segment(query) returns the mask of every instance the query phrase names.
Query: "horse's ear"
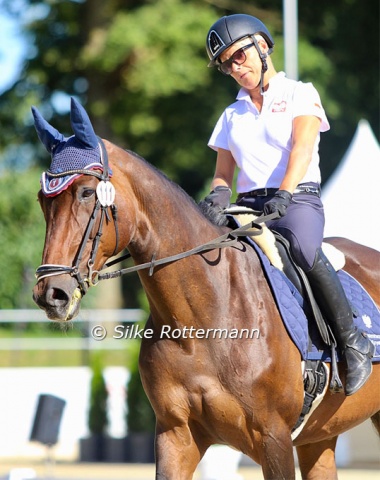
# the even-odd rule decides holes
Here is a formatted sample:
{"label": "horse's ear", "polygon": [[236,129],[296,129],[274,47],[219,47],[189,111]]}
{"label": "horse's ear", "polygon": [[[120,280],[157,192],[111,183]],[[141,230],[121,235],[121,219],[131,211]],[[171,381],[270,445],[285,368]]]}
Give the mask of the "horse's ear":
{"label": "horse's ear", "polygon": [[64,135],[62,134],[48,123],[42,116],[39,112],[36,107],[32,106],[31,110],[34,118],[34,124],[39,138],[49,153],[51,153],[55,146],[57,145],[65,139]]}
{"label": "horse's ear", "polygon": [[75,135],[78,140],[83,144],[85,148],[96,148],[98,145],[98,140],[88,115],[82,105],[73,98],[71,98],[71,124]]}

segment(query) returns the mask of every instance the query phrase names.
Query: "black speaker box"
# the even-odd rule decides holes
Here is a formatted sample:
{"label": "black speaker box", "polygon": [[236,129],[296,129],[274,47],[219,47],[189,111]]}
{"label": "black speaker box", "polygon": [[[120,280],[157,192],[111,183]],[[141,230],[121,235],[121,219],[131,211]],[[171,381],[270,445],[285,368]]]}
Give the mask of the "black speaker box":
{"label": "black speaker box", "polygon": [[37,441],[47,445],[53,445],[57,443],[58,439],[59,430],[63,412],[66,402],[65,400],[59,398],[49,394],[40,394],[30,437],[30,441]]}

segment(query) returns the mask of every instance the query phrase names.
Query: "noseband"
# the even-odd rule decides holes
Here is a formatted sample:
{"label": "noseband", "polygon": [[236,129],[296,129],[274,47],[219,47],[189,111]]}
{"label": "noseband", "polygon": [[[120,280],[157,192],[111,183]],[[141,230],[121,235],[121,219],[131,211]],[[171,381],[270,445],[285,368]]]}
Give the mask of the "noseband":
{"label": "noseband", "polygon": [[[108,155],[103,141],[98,137],[101,155],[101,162],[103,165],[103,173],[95,170],[76,169],[54,174],[49,171],[49,176],[54,177],[63,177],[69,175],[78,174],[91,175],[97,177],[100,181],[95,192],[97,197],[94,209],[91,215],[73,266],[68,266],[53,264],[44,264],[38,267],[35,274],[37,281],[53,276],[68,274],[76,279],[82,296],[86,293],[89,287],[94,286],[98,283],[98,271],[93,270],[101,236],[105,217],[110,221],[108,207],[111,207],[112,217],[114,222],[116,235],[116,242],[114,251],[112,256],[117,253],[118,245],[117,206],[113,203],[115,195],[115,190],[110,181]],[[85,248],[98,215],[100,209],[100,219],[97,233],[94,238],[92,248],[89,259],[87,263],[88,269],[87,277],[82,277],[79,268]]]}

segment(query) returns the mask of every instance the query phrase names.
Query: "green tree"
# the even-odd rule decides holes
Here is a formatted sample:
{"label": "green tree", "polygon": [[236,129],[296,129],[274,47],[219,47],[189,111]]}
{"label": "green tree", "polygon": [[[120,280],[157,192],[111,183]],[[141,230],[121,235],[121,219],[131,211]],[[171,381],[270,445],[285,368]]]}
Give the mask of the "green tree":
{"label": "green tree", "polygon": [[103,367],[100,355],[94,355],[91,362],[92,376],[90,387],[90,404],[88,416],[88,423],[89,429],[92,434],[105,434],[108,424],[107,406],[108,394],[103,374]]}
{"label": "green tree", "polygon": [[[213,9],[201,1],[165,0],[158,2],[100,2],[96,0],[77,2],[67,0],[62,2],[38,2],[44,7],[34,14],[25,29],[30,46],[23,72],[13,87],[0,98],[0,110],[3,114],[5,130],[0,134],[0,144],[3,150],[3,162],[14,167],[19,161],[10,149],[9,144],[19,146],[38,143],[31,123],[30,106],[36,103],[47,119],[54,117],[54,126],[64,133],[71,134],[67,114],[70,95],[76,95],[86,105],[97,133],[121,145],[135,150],[160,168],[168,168],[168,173],[177,181],[190,175],[179,175],[178,170],[193,171],[198,181],[189,192],[194,195],[207,175],[199,152],[203,150],[210,128],[205,113],[212,102],[203,103],[202,89],[210,83],[204,52],[204,33],[215,18]],[[45,152],[39,147],[35,157],[44,167],[48,160]],[[194,102],[191,97],[193,92],[198,96],[198,116],[193,108]],[[174,149],[172,140],[179,132],[181,138]],[[25,0],[30,9],[36,10],[36,2]],[[199,124],[203,124],[204,132],[200,138]],[[197,167],[202,170],[197,176]]]}
{"label": "green tree", "polygon": [[[378,22],[379,16],[379,3],[375,0],[367,0],[363,2],[356,0],[342,0],[331,2],[327,0],[321,0],[317,6],[310,2],[299,2],[300,35],[324,55],[319,61],[314,63],[314,70],[320,65],[326,74],[318,75],[318,71],[312,71],[313,75],[307,77],[308,81],[314,81],[318,77],[319,86],[323,99],[327,98],[326,108],[331,125],[331,131],[325,135],[321,145],[322,167],[323,178],[327,179],[347,149],[360,119],[368,120],[375,134],[379,138],[380,131],[379,100],[379,51],[380,47]],[[308,61],[307,56],[300,55],[300,62]]]}
{"label": "green tree", "polygon": [[155,414],[143,388],[140,375],[137,364],[137,362],[131,366],[130,372],[131,374],[127,387],[127,408],[126,421],[128,429],[128,432],[145,432],[154,433],[155,429]]}
{"label": "green tree", "polygon": [[[126,421],[128,433],[135,433],[139,432],[154,433],[155,431],[156,418],[152,407],[143,387],[139,369],[139,358],[141,341],[137,340],[132,340],[129,346],[128,370],[130,371],[130,376],[126,388],[127,393],[126,404]],[[146,319],[149,315],[149,305],[145,295],[138,295],[139,305],[146,313]]]}
{"label": "green tree", "polygon": [[[54,116],[55,125],[63,131],[70,132],[67,116],[68,95],[77,95],[86,105],[98,133],[140,153],[182,185],[191,195],[196,196],[212,174],[214,155],[205,146],[213,125],[224,106],[234,99],[236,88],[233,82],[217,80],[217,73],[206,68],[204,37],[211,23],[221,15],[242,12],[259,16],[267,23],[276,40],[274,58],[280,69],[283,65],[282,18],[282,3],[275,0],[262,1],[200,0],[124,1],[102,2],[98,0],[52,2],[32,0],[17,2],[5,0],[3,5],[26,22],[24,30],[29,44],[23,71],[15,85],[0,97],[0,118],[2,125],[0,144],[3,162],[13,166],[31,159],[24,147],[22,155],[17,154],[26,143],[36,145],[35,134],[31,126],[30,105],[37,104],[48,118]],[[324,0],[317,5],[307,2],[299,2],[299,62],[301,79],[314,82],[320,92],[333,128],[324,136],[322,144],[322,166],[325,178],[334,168],[351,139],[359,118],[367,118],[377,134],[379,130],[379,101],[378,75],[379,69],[378,2],[367,0],[365,6],[358,0],[338,0],[334,3]],[[45,166],[49,160],[38,147],[35,158]],[[363,55],[363,44],[367,53]]]}
{"label": "green tree", "polygon": [[34,271],[41,262],[41,258],[45,226],[43,216],[37,200],[37,192],[39,188],[39,178],[40,174],[36,169],[12,173],[8,171],[0,175],[0,236],[2,248],[0,250],[0,308],[29,308],[33,305],[31,291],[35,282]]}

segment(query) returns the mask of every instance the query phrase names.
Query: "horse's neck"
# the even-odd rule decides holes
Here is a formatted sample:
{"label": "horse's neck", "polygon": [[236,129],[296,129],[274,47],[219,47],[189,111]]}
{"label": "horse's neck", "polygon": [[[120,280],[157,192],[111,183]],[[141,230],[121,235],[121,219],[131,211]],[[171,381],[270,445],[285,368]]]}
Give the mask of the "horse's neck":
{"label": "horse's neck", "polygon": [[206,220],[190,197],[175,184],[142,159],[123,151],[127,158],[115,165],[121,172],[117,172],[119,185],[116,187],[124,198],[122,215],[131,225],[131,230],[135,229],[129,248],[138,261],[148,261],[152,255],[171,255],[193,247],[203,241],[202,237],[210,241],[218,230]]}
{"label": "horse's neck", "polygon": [[[184,252],[211,240],[220,234],[219,230],[208,222],[200,212],[194,203],[182,190],[144,162],[133,157],[125,162],[124,183],[121,188],[127,198],[124,203],[124,209],[120,216],[120,223],[131,225],[132,235],[131,241],[127,246],[136,264],[140,264],[163,258]],[[203,274],[199,268],[207,268],[206,262],[199,264],[196,259],[191,257],[167,265],[158,267],[153,271],[153,275],[149,275],[149,270],[140,271],[140,277],[151,304],[166,316],[174,318],[178,309],[183,307],[179,299],[187,297],[191,282]],[[197,269],[192,268],[195,264]]]}

